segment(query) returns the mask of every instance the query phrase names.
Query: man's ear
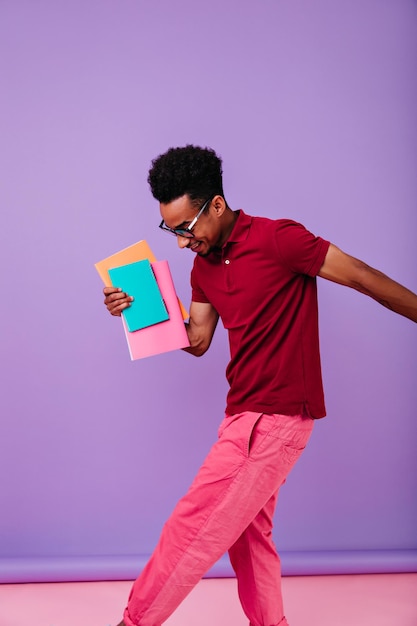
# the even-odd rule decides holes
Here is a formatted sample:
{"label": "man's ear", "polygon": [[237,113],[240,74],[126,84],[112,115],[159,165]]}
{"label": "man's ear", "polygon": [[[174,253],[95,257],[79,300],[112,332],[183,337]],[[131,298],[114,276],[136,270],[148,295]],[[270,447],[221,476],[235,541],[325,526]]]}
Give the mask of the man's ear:
{"label": "man's ear", "polygon": [[211,206],[212,208],[215,212],[217,217],[221,217],[226,209],[227,205],[225,200],[221,195],[217,195],[212,199]]}

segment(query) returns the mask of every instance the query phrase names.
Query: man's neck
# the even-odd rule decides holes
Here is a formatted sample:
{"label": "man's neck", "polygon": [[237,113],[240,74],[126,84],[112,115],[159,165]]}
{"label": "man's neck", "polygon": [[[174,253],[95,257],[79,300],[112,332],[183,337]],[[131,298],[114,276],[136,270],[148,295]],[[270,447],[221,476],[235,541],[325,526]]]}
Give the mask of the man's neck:
{"label": "man's neck", "polygon": [[226,243],[234,227],[235,223],[237,219],[237,214],[231,209],[228,206],[223,215],[222,235],[221,240],[219,243],[220,248]]}

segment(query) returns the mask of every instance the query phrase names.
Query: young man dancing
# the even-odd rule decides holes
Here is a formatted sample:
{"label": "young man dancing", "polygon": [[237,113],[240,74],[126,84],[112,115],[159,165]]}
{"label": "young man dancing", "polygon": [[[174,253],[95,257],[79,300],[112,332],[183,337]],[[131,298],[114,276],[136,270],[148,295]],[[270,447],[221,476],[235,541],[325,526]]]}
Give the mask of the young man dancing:
{"label": "young man dancing", "polygon": [[[164,527],[154,553],[133,586],[121,626],[161,626],[212,565],[227,551],[237,578],[239,598],[251,626],[288,626],[282,603],[280,561],[272,539],[272,525],[278,491],[306,445],[315,420],[325,415],[319,348],[316,276],[356,289],[397,313],[417,322],[417,295],[361,261],[350,256],[331,243],[310,233],[302,225],[291,220],[254,217],[228,207],[223,190],[221,160],[213,150],[190,146],[171,149],[153,161],[148,180],[153,195],[160,203],[161,229],[175,236],[180,247],[196,254],[191,275],[192,297],[189,321],[186,325],[190,346],[187,351],[198,357],[208,350],[220,316],[229,336],[230,360],[226,372],[229,387],[225,417],[220,425],[218,441],[214,444],[187,493],[179,502]],[[130,295],[108,286],[104,289],[105,304],[112,315],[119,316],[132,300]]]}

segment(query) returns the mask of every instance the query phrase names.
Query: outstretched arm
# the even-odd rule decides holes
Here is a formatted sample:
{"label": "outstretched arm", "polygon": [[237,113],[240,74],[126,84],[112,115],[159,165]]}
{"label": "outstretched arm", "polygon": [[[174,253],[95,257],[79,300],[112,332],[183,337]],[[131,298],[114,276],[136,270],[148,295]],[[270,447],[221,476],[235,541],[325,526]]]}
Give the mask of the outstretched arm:
{"label": "outstretched arm", "polygon": [[207,303],[191,302],[189,322],[186,325],[188,337],[191,344],[189,348],[184,348],[184,350],[196,356],[201,356],[208,350],[216,328],[219,316],[216,310],[211,304]]}
{"label": "outstretched arm", "polygon": [[323,278],[352,288],[373,298],[382,305],[399,314],[408,318],[417,323],[417,295],[381,272],[369,266],[364,262],[345,253],[334,245],[331,244],[318,275]]}

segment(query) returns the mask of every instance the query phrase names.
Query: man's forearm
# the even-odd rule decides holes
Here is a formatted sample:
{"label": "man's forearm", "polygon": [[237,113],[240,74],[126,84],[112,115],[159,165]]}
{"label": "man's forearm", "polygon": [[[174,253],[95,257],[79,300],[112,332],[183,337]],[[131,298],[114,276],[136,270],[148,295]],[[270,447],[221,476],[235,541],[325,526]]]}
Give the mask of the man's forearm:
{"label": "man's forearm", "polygon": [[210,344],[206,345],[204,338],[195,331],[192,324],[186,322],[185,325],[189,341],[191,346],[183,348],[183,350],[193,355],[198,357],[203,355],[207,350]]}
{"label": "man's forearm", "polygon": [[364,264],[362,272],[362,279],[357,284],[351,285],[357,290],[371,297],[385,307],[417,323],[417,295],[410,290],[399,283],[393,280],[378,270]]}

